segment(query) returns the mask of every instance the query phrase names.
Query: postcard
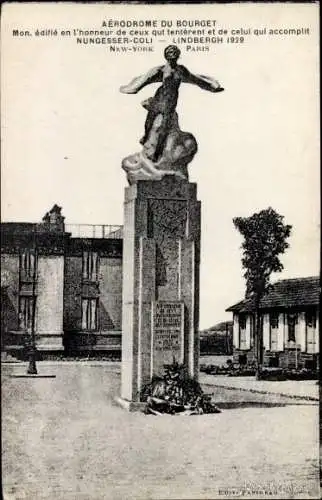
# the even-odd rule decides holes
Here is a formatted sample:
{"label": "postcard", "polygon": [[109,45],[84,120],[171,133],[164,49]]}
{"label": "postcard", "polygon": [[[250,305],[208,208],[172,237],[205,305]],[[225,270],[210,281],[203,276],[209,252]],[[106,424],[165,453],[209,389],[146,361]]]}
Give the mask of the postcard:
{"label": "postcard", "polygon": [[1,29],[2,101],[1,343],[2,369],[3,494],[5,499],[116,499],[319,498],[319,257],[320,253],[319,94],[319,5],[315,3],[206,3],[202,4],[126,3],[7,3],[2,6]]}

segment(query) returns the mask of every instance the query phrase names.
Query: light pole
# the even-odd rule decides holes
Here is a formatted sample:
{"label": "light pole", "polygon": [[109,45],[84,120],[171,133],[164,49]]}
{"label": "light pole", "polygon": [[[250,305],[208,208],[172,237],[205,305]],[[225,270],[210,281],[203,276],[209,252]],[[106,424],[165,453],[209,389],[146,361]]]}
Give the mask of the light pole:
{"label": "light pole", "polygon": [[32,320],[31,333],[30,331],[29,335],[31,338],[30,346],[29,351],[29,363],[27,371],[27,375],[28,374],[36,375],[38,372],[37,373],[36,360],[36,344],[35,339],[34,318],[35,304],[36,300],[34,296],[33,298],[32,309]]}
{"label": "light pole", "polygon": [[36,225],[33,230],[33,249],[34,255],[32,283],[32,304],[31,327],[31,333],[28,332],[30,336],[29,361],[29,365],[27,370],[27,374],[35,375],[37,374],[36,359],[36,353],[35,326],[36,304],[36,296],[35,291],[36,293],[37,262],[36,241],[36,234],[35,236],[36,229]]}

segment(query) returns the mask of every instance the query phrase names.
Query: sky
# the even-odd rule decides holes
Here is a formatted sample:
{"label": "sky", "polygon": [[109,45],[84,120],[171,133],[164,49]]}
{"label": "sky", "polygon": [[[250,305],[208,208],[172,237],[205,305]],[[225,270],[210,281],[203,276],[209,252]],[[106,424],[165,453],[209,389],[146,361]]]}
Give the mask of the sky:
{"label": "sky", "polygon": [[[288,249],[282,259],[284,271],[272,279],[318,275],[319,271],[320,236],[319,185],[319,61],[318,4],[145,5],[77,4],[48,3],[42,4],[13,4],[4,4],[2,15],[2,184],[2,221],[40,221],[45,213],[56,203],[61,206],[67,223],[102,224],[123,224],[123,190],[128,184],[120,163],[123,158],[140,150],[139,139],[142,135],[146,113],[139,103],[156,92],[157,84],[149,85],[135,95],[120,94],[119,87],[153,67],[163,63],[163,50],[173,40],[168,34],[152,37],[152,44],[139,45],[153,48],[153,52],[111,53],[108,45],[78,45],[74,36],[61,36],[61,30],[107,30],[102,25],[104,20],[156,20],[160,28],[162,20],[171,21],[173,30],[181,20],[199,21],[214,20],[216,29],[228,30],[223,43],[198,44],[199,48],[209,47],[208,51],[193,52],[183,43],[177,44],[181,50],[180,62],[192,72],[212,76],[220,82],[226,91],[216,94],[204,91],[193,85],[181,85],[177,110],[181,128],[194,134],[198,142],[198,152],[189,166],[190,182],[196,182],[202,207],[200,310],[200,328],[206,328],[232,317],[225,309],[244,297],[245,284],[241,264],[241,238],[231,220],[237,216],[248,216],[271,205],[293,227]],[[232,30],[251,30],[242,43],[227,42]],[[269,35],[269,29],[298,29],[302,33]],[[35,29],[57,30],[58,36],[35,36]],[[14,29],[31,32],[31,36],[12,36]],[[266,34],[256,36],[253,30],[265,28]]]}

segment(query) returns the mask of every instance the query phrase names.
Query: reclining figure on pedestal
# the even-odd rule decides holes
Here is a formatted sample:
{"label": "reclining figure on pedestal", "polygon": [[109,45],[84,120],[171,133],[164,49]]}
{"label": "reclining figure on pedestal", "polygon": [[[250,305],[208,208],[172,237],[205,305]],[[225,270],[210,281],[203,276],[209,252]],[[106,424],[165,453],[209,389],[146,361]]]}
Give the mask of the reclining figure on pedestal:
{"label": "reclining figure on pedestal", "polygon": [[133,79],[129,84],[119,88],[122,93],[135,94],[147,85],[158,82],[163,82],[153,97],[143,101],[142,105],[148,112],[145,124],[145,132],[140,142],[143,146],[143,151],[123,159],[122,166],[127,172],[130,183],[139,179],[158,179],[168,173],[176,174],[187,179],[187,165],[192,159],[197,150],[197,143],[193,135],[180,130],[176,110],[180,86],[181,82],[198,85],[202,89],[212,92],[219,92],[224,90],[216,80],[206,76],[192,74],[185,66],[176,64],[180,55],[180,51],[175,45],[169,45],[164,52],[166,64],[152,69],[146,74]]}

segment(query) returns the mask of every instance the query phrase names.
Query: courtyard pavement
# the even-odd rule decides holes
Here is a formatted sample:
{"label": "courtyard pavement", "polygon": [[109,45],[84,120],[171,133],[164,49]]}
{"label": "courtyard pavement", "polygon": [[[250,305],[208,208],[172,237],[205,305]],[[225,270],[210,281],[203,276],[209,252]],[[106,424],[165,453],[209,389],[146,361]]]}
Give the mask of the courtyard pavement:
{"label": "courtyard pavement", "polygon": [[168,416],[155,417],[137,413],[129,413],[114,405],[113,398],[119,393],[120,385],[119,369],[110,363],[38,363],[39,373],[46,375],[56,375],[56,378],[11,378],[10,374],[25,373],[26,365],[2,365],[2,479],[5,500],[106,500],[189,499],[238,498],[319,498],[318,481],[318,406],[314,404],[266,408],[253,407],[224,410],[219,414],[186,417]]}
{"label": "courtyard pavement", "polygon": [[309,380],[297,381],[293,380],[279,381],[269,381],[263,380],[257,381],[254,376],[234,377],[219,375],[208,375],[201,372],[199,380],[203,384],[217,387],[221,387],[248,391],[256,393],[273,394],[284,396],[288,396],[292,398],[302,399],[306,399],[314,401],[319,401],[319,386],[316,380]]}

